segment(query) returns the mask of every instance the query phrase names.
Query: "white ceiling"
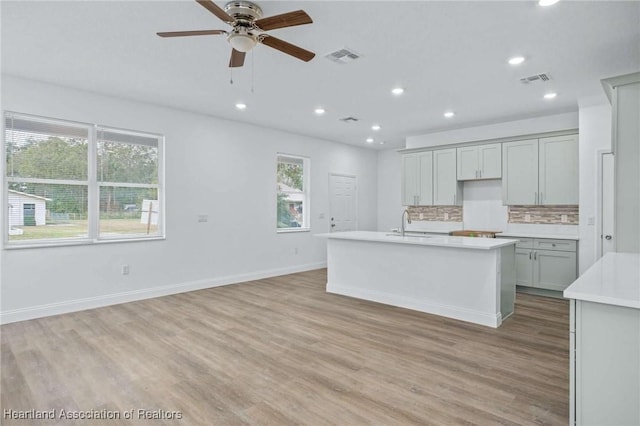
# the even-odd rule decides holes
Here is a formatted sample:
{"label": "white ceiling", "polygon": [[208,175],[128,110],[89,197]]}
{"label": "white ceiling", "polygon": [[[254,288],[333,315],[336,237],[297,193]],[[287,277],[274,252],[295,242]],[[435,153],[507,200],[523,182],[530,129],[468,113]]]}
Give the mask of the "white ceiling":
{"label": "white ceiling", "polygon": [[[640,70],[640,1],[565,1],[544,9],[534,1],[438,1],[260,1],[265,17],[302,8],[314,19],[314,24],[274,30],[270,34],[315,52],[317,57],[307,64],[261,44],[247,55],[244,68],[234,70],[232,86],[228,65],[230,47],[223,36],[214,36],[161,39],[155,32],[229,28],[193,0],[173,1],[85,1],[1,1],[2,73],[6,73],[290,131],[295,133],[372,148],[400,147],[406,136],[576,110],[578,105],[605,102],[599,79]],[[335,64],[323,56],[346,46],[363,55],[351,64]],[[553,77],[548,83],[521,84],[519,78],[545,72]],[[528,61],[516,67],[507,64],[508,57],[524,54]],[[396,98],[389,92],[394,85],[406,88],[405,94]],[[541,98],[547,91],[557,91],[558,97],[551,101]],[[362,121],[346,124],[338,119],[350,115]],[[245,111],[235,110],[234,103],[241,101],[249,105]],[[318,118],[312,111],[320,105],[328,111]],[[450,120],[443,117],[444,110],[455,110],[456,116]],[[376,133],[369,128],[378,122],[383,129]],[[368,136],[376,138],[373,144],[364,143]]]}

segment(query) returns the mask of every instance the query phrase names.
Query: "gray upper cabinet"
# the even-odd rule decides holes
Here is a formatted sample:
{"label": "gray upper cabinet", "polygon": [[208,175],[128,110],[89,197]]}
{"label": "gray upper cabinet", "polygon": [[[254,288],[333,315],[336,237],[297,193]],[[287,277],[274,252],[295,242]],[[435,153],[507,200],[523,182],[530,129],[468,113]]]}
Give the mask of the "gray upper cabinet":
{"label": "gray upper cabinet", "polygon": [[502,176],[503,201],[504,205],[578,205],[578,135],[562,136],[503,143]]}
{"label": "gray upper cabinet", "polygon": [[578,135],[573,135],[556,137],[542,138],[539,141],[539,204],[546,205],[557,205],[561,204],[578,205]]}
{"label": "gray upper cabinet", "polygon": [[457,148],[457,180],[464,180],[495,179],[502,177],[502,155],[501,144],[491,144],[472,146]]}
{"label": "gray upper cabinet", "polygon": [[433,205],[462,205],[462,183],[458,182],[456,168],[457,164],[456,157],[456,148],[450,148],[452,149],[438,150],[433,151]]}
{"label": "gray upper cabinet", "polygon": [[433,168],[432,161],[432,151],[407,154],[402,155],[402,202],[404,206],[433,205],[433,181],[432,172]]}
{"label": "gray upper cabinet", "polygon": [[502,181],[503,203],[506,205],[533,205],[538,204],[538,140],[535,139],[504,143],[502,145]]}
{"label": "gray upper cabinet", "polygon": [[417,205],[416,201],[418,180],[417,159],[417,154],[406,154],[402,156],[402,173],[401,177],[402,197],[402,204],[405,206]]}

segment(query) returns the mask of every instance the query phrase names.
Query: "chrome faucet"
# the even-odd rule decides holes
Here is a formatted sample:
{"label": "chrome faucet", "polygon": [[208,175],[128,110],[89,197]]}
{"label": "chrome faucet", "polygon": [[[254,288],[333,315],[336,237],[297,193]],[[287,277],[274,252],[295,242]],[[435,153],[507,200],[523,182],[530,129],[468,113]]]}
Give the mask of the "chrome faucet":
{"label": "chrome faucet", "polygon": [[405,209],[402,214],[401,223],[401,234],[404,238],[405,234],[405,213],[407,216],[407,224],[411,224],[411,220],[409,211],[407,210],[409,209]]}

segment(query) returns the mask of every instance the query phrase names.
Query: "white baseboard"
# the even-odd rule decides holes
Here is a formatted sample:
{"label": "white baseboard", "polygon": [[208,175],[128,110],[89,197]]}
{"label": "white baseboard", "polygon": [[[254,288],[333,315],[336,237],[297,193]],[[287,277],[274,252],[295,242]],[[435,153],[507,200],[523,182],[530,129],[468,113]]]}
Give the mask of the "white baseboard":
{"label": "white baseboard", "polygon": [[144,289],[87,298],[66,301],[6,311],[0,312],[0,324],[4,324],[55,315],[79,311],[101,307],[181,293],[256,280],[312,270],[326,268],[326,262],[314,263],[248,273],[216,278],[200,280]]}
{"label": "white baseboard", "polygon": [[460,320],[496,328],[500,325],[502,321],[501,314],[496,314],[463,308],[424,301],[420,301],[392,294],[368,290],[331,283],[327,283],[327,292],[352,297],[376,302],[423,312]]}

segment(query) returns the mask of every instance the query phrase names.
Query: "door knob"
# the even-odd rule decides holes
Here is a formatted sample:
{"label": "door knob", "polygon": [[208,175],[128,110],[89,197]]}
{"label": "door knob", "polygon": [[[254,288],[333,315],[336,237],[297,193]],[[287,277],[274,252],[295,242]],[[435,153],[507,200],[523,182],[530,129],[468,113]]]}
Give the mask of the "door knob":
{"label": "door knob", "polygon": [[331,226],[331,227],[335,227],[336,225],[332,223]]}
{"label": "door knob", "polygon": [[610,235],[606,235],[605,238],[607,240],[611,240],[612,238],[612,236]]}

